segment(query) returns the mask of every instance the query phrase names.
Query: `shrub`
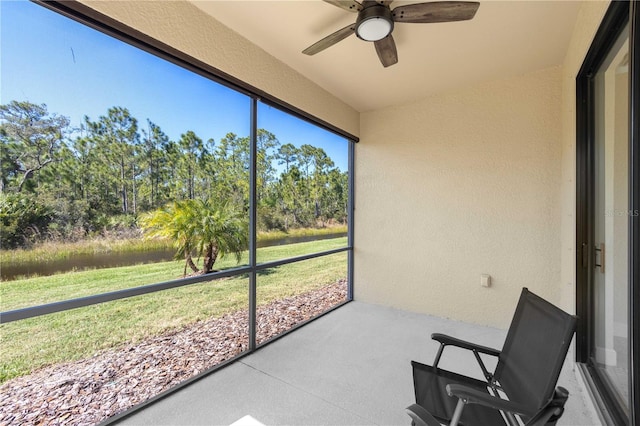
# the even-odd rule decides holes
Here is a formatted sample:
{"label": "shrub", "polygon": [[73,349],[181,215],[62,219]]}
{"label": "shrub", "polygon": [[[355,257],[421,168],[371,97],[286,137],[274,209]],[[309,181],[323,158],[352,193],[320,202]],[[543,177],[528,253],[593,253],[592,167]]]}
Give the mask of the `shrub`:
{"label": "shrub", "polygon": [[48,207],[41,203],[36,199],[35,195],[22,193],[10,193],[8,194],[0,194],[0,246],[4,249],[10,249],[25,246],[37,239],[47,231],[47,228],[53,217],[53,213]]}

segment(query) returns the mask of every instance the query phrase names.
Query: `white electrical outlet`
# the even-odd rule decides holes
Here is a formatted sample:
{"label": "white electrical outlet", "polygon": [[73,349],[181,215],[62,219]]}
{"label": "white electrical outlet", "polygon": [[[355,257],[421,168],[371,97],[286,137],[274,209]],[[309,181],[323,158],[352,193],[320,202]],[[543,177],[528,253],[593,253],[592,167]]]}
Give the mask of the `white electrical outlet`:
{"label": "white electrical outlet", "polygon": [[486,287],[490,287],[491,285],[491,276],[488,274],[481,274],[481,286]]}

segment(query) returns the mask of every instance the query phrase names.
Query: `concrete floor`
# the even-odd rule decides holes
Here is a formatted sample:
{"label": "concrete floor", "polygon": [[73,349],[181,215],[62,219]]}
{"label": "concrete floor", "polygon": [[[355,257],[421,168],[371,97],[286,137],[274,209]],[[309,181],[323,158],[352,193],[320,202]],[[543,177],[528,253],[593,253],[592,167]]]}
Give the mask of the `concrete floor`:
{"label": "concrete floor", "polygon": [[[433,332],[445,333],[492,347],[501,348],[506,334],[504,330],[474,325],[357,302],[352,302],[244,358],[122,420],[120,425],[229,425],[247,416],[241,423],[251,424],[251,418],[268,425],[410,425],[410,419],[403,409],[414,401],[412,375],[410,359],[431,364],[439,346],[428,337]],[[600,424],[586,394],[576,379],[576,373],[567,362],[558,384],[568,389],[570,394],[565,413],[557,424],[583,426]],[[454,348],[446,348],[440,366],[444,368],[476,376],[479,371],[473,355]]]}

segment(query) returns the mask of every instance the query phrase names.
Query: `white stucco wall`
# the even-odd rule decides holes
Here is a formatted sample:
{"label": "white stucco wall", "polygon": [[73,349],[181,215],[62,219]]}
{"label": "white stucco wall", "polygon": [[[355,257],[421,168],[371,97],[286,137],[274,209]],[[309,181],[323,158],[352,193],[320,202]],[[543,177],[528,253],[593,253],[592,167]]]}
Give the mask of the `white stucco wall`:
{"label": "white stucco wall", "polygon": [[[364,114],[361,119],[361,142],[358,146],[356,166],[356,299],[477,323],[507,327],[521,287],[526,286],[570,312],[575,312],[576,288],[575,275],[576,115],[575,78],[608,6],[609,1],[584,1],[562,66],[503,81],[499,81],[434,96],[419,102]],[[479,286],[481,273],[492,274],[494,286],[488,289]]]}
{"label": "white stucco wall", "polygon": [[[509,79],[436,95],[418,102],[361,114],[361,140],[356,153],[356,202],[355,299],[477,323],[507,327],[523,286],[551,300],[558,301],[560,284],[560,200],[562,123],[561,118],[561,69],[556,67]],[[480,287],[480,276],[489,273],[494,281],[490,288]]]}
{"label": "white stucco wall", "polygon": [[98,11],[162,42],[204,62],[234,77],[356,136],[359,136],[359,116],[358,112],[308,79],[225,26],[193,5],[182,1],[101,1],[81,0],[81,2]]}

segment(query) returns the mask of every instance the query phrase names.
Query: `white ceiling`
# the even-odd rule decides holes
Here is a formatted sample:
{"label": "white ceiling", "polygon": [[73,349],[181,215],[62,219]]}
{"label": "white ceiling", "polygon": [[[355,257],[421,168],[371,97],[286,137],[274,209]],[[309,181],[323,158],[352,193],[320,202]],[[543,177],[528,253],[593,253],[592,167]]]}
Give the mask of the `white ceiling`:
{"label": "white ceiling", "polygon": [[[507,1],[482,1],[475,18],[469,21],[429,24],[400,23],[395,25],[393,36],[396,42],[399,62],[385,69],[380,63],[372,43],[362,41],[354,35],[313,56],[303,55],[301,51],[325,36],[354,22],[357,15],[321,1],[299,0],[212,1],[192,0],[196,6],[316,83],[360,112],[374,110],[423,98],[434,93],[454,88],[468,86],[478,82],[508,77],[561,64],[575,23],[581,1],[539,1],[535,0]],[[400,5],[420,2],[396,0],[391,5],[392,9]]]}

